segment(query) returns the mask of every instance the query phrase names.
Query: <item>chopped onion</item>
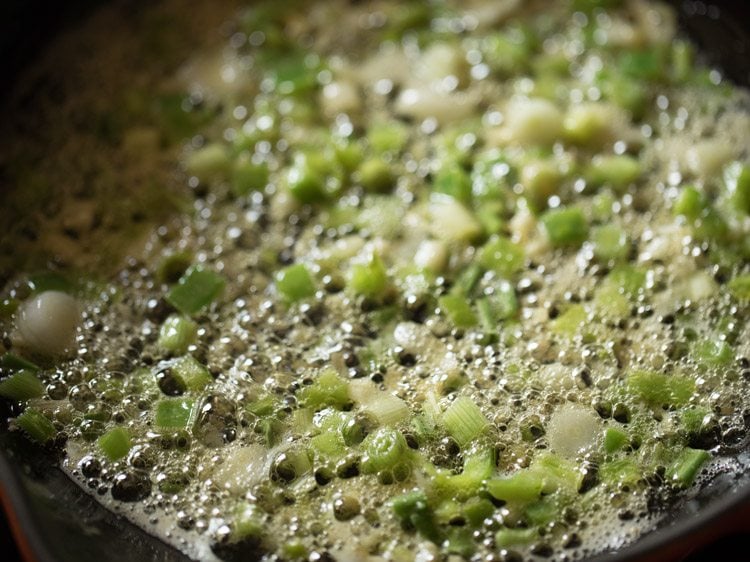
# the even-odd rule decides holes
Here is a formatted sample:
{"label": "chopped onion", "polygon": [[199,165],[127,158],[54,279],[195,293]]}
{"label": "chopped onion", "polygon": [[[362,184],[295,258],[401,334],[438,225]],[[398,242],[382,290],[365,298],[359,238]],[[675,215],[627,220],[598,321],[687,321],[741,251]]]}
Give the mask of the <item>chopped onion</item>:
{"label": "chopped onion", "polygon": [[580,405],[566,404],[556,410],[552,415],[547,428],[546,434],[551,450],[567,458],[574,458],[579,454],[591,448],[602,431],[600,420],[593,411]]}

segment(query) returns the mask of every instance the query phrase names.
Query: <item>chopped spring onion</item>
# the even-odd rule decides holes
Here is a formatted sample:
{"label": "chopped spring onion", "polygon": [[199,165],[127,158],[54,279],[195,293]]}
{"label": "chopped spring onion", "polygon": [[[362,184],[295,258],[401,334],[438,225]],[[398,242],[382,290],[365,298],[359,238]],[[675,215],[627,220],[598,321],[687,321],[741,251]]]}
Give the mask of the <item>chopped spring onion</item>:
{"label": "chopped spring onion", "polygon": [[544,486],[544,479],[542,475],[534,471],[527,469],[519,471],[512,475],[505,477],[492,479],[487,482],[487,490],[494,498],[508,502],[515,503],[526,503],[537,499],[542,493]]}
{"label": "chopped spring onion", "polygon": [[131,447],[131,441],[129,433],[127,429],[123,427],[114,427],[99,438],[97,442],[103,454],[111,461],[119,460],[127,455]]}
{"label": "chopped spring onion", "polygon": [[476,404],[469,397],[461,396],[456,399],[445,411],[442,416],[442,423],[446,430],[455,440],[462,447],[468,444],[485,431],[489,426],[489,422]]}
{"label": "chopped spring onion", "polygon": [[551,244],[559,247],[566,246],[577,246],[586,240],[588,233],[588,223],[581,209],[577,207],[569,207],[549,210],[541,216],[541,220]]}
{"label": "chopped spring onion", "polygon": [[43,413],[36,409],[32,408],[28,408],[15,419],[14,424],[26,433],[30,438],[39,443],[45,443],[54,438],[57,432],[53,424]]}
{"label": "chopped spring onion", "polygon": [[374,417],[380,425],[388,426],[392,426],[408,418],[410,414],[410,410],[407,404],[401,399],[393,395],[386,392],[377,392],[368,403],[363,405],[363,410]]}
{"label": "chopped spring onion", "polygon": [[455,327],[460,328],[471,328],[477,324],[477,317],[472,309],[469,301],[464,297],[458,294],[450,294],[440,297],[438,300],[439,307]]}
{"label": "chopped spring onion", "polygon": [[375,193],[386,193],[390,191],[394,184],[395,180],[389,165],[385,160],[378,158],[372,158],[361,163],[358,169],[358,173],[359,181],[367,191]]}
{"label": "chopped spring onion", "polygon": [[398,465],[403,463],[408,453],[408,446],[402,433],[397,430],[385,427],[381,427],[376,431],[368,435],[362,443],[364,454],[362,461],[362,469],[364,473],[378,473],[392,470]]}
{"label": "chopped spring onion", "polygon": [[502,528],[495,533],[495,546],[502,549],[515,547],[533,542],[538,536],[537,530],[533,528]]}
{"label": "chopped spring onion", "polygon": [[627,457],[609,462],[602,463],[599,469],[599,477],[601,481],[616,487],[624,485],[634,485],[643,478],[643,469],[631,458]]}
{"label": "chopped spring onion", "polygon": [[196,323],[189,318],[178,315],[170,315],[161,326],[157,343],[159,347],[167,351],[178,354],[185,353],[190,345],[194,343],[197,333],[198,327]]}
{"label": "chopped spring onion", "polygon": [[727,286],[731,295],[736,299],[742,301],[750,301],[750,274],[746,274],[744,275],[739,275],[728,282]]}
{"label": "chopped spring onion", "polygon": [[471,179],[467,172],[457,163],[453,163],[444,166],[436,173],[432,187],[435,192],[446,194],[463,203],[469,203],[472,196],[472,184]]}
{"label": "chopped spring onion", "polygon": [[304,264],[294,264],[279,271],[275,276],[275,282],[277,290],[281,293],[286,300],[290,302],[296,302],[314,296],[316,289],[311,276],[307,268]]}
{"label": "chopped spring onion", "polygon": [[354,293],[368,298],[375,299],[382,297],[388,283],[388,279],[386,269],[380,257],[376,254],[372,254],[369,261],[364,264],[354,264],[351,268],[349,274],[348,285]]}
{"label": "chopped spring onion", "polygon": [[155,418],[155,425],[162,429],[187,429],[191,424],[194,418],[194,411],[195,401],[191,399],[181,398],[169,398],[158,401],[156,405]]}
{"label": "chopped spring onion", "polygon": [[735,357],[732,347],[726,341],[712,338],[696,342],[693,346],[692,353],[696,360],[702,365],[708,367],[725,367],[731,363]]}
{"label": "chopped spring onion", "polygon": [[190,267],[186,272],[170,290],[166,298],[169,303],[182,313],[190,315],[198,312],[216,299],[224,289],[225,281],[220,275],[199,265]]}
{"label": "chopped spring onion", "polygon": [[0,359],[0,367],[12,370],[21,370],[36,371],[40,370],[39,366],[15,354],[8,352],[3,355]]}
{"label": "chopped spring onion", "polygon": [[478,263],[487,270],[494,271],[506,277],[509,277],[523,268],[525,258],[523,249],[517,244],[505,237],[501,236],[497,236],[490,239],[481,249],[478,256]]}
{"label": "chopped spring onion", "polygon": [[648,403],[659,406],[663,405],[678,406],[687,403],[693,395],[695,384],[693,380],[676,375],[667,375],[654,372],[641,370],[632,372],[627,377],[627,387],[629,391]]}
{"label": "chopped spring onion", "polygon": [[0,382],[0,395],[17,401],[23,401],[42,396],[44,394],[45,388],[43,384],[34,373],[28,370],[22,370],[12,374]]}
{"label": "chopped spring onion", "polygon": [[642,173],[641,166],[638,160],[630,156],[624,155],[614,155],[612,156],[598,156],[593,159],[585,174],[588,183],[594,187],[607,186],[612,187],[615,191],[620,191],[626,188],[637,180]]}
{"label": "chopped spring onion", "polygon": [[302,406],[312,408],[318,410],[324,407],[329,406],[337,409],[341,409],[350,404],[349,387],[348,383],[344,380],[333,370],[329,369],[320,373],[317,378],[311,385],[303,387],[297,394],[297,398]]}
{"label": "chopped spring onion", "polygon": [[232,192],[237,196],[244,196],[251,192],[263,189],[269,181],[269,173],[267,163],[262,163],[258,164],[254,163],[248,158],[238,158],[234,164],[231,176],[231,184]]}
{"label": "chopped spring onion", "polygon": [[626,259],[630,250],[628,238],[624,230],[618,226],[613,224],[606,224],[598,227],[592,230],[591,239],[592,239],[594,255],[600,260],[607,261],[618,261]]}
{"label": "chopped spring onion", "polygon": [[668,469],[667,476],[673,482],[683,487],[689,486],[694,480],[704,463],[708,461],[711,456],[706,450],[694,449],[686,447],[678,456],[674,462]]}
{"label": "chopped spring onion", "polygon": [[435,543],[440,544],[443,538],[443,534],[435,520],[432,510],[429,506],[426,495],[421,491],[415,491],[394,498],[391,503],[394,514],[398,517],[404,527],[408,529],[414,529],[421,535]]}
{"label": "chopped spring onion", "polygon": [[750,216],[750,166],[737,162],[733,162],[724,170],[724,181],[727,189],[731,195],[731,200],[734,207],[737,211]]}
{"label": "chopped spring onion", "polygon": [[627,444],[629,435],[620,429],[615,427],[609,427],[605,430],[603,443],[604,449],[606,453],[613,453],[619,450]]}
{"label": "chopped spring onion", "polygon": [[174,362],[171,368],[173,376],[179,380],[186,389],[196,391],[202,390],[214,380],[207,368],[191,356],[186,355]]}

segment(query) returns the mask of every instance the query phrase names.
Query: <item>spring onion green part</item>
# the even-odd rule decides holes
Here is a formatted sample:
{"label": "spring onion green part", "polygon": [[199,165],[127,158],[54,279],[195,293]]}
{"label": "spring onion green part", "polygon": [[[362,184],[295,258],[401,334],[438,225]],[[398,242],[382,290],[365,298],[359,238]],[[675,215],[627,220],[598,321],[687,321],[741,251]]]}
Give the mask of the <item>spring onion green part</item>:
{"label": "spring onion green part", "polygon": [[18,401],[23,401],[42,396],[45,391],[45,386],[33,372],[29,370],[22,370],[11,374],[0,382],[0,396],[12,399]]}
{"label": "spring onion green part", "polygon": [[195,401],[191,399],[183,398],[170,398],[161,400],[156,403],[154,422],[156,426],[162,429],[188,429],[193,420]]}
{"label": "spring onion green part", "polygon": [[198,328],[197,324],[188,317],[177,315],[170,315],[164,322],[160,328],[159,337],[157,345],[167,351],[177,354],[185,353],[190,345],[194,343],[197,335]]}
{"label": "spring onion green part", "polygon": [[225,285],[225,280],[218,274],[199,265],[190,267],[170,290],[166,297],[167,301],[178,310],[183,313],[189,315],[195,314],[216,300],[223,290]]}
{"label": "spring onion green part", "polygon": [[550,210],[541,216],[541,220],[550,241],[554,246],[564,247],[565,246],[577,246],[586,240],[588,233],[588,223],[581,209],[576,207]]}
{"label": "spring onion green part", "polygon": [[15,424],[33,440],[39,443],[43,444],[49,441],[55,437],[58,432],[53,424],[43,413],[36,409],[32,408],[28,408],[13,420]]}
{"label": "spring onion green part", "polygon": [[307,268],[304,264],[296,264],[287,267],[279,271],[275,276],[276,287],[280,294],[289,302],[296,302],[313,296],[316,289],[311,276]]}
{"label": "spring onion green part", "polygon": [[117,426],[108,431],[97,440],[98,445],[104,455],[111,461],[116,461],[126,456],[131,448],[131,439],[127,428]]}
{"label": "spring onion green part", "polygon": [[488,421],[478,406],[469,397],[461,396],[456,399],[443,413],[442,418],[442,423],[446,430],[456,441],[462,447],[470,443],[485,431],[490,426]]}

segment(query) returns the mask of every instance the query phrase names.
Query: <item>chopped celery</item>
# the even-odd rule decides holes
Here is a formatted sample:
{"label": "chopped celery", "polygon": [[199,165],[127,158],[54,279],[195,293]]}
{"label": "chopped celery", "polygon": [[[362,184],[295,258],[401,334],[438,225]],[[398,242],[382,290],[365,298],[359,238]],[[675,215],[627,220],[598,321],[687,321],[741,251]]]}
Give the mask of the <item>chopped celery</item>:
{"label": "chopped celery", "polygon": [[54,438],[57,432],[52,422],[41,412],[34,408],[28,408],[14,419],[14,424],[29,436],[32,440],[43,444]]}
{"label": "chopped celery", "polygon": [[654,372],[641,370],[631,372],[627,377],[627,387],[629,391],[650,404],[659,406],[663,405],[678,406],[686,404],[694,394],[695,384],[693,380],[677,375],[667,375]]}
{"label": "chopped celery", "polygon": [[362,443],[362,447],[364,454],[362,461],[362,469],[364,473],[379,473],[385,471],[391,471],[398,465],[403,463],[408,453],[408,446],[402,433],[395,429],[382,427],[373,433],[369,434]]}
{"label": "chopped celery", "polygon": [[605,156],[599,155],[594,158],[584,174],[588,184],[594,187],[608,186],[619,192],[632,184],[640,177],[642,172],[641,165],[637,159],[626,155],[617,155]]}
{"label": "chopped celery", "polygon": [[182,386],[188,390],[197,391],[204,389],[209,384],[213,382],[213,378],[207,368],[191,356],[187,355],[180,358],[171,365],[171,371],[173,376],[180,382]]}
{"label": "chopped celery", "polygon": [[471,328],[477,324],[477,318],[473,310],[469,301],[463,296],[456,294],[450,294],[442,296],[438,300],[438,304],[443,313],[449,318],[453,325],[459,328]]}
{"label": "chopped celery", "polygon": [[605,261],[620,261],[626,259],[630,250],[628,237],[624,230],[618,226],[613,224],[607,224],[592,229],[591,238],[593,246],[594,255],[599,259]]}
{"label": "chopped celery", "polygon": [[316,289],[311,276],[307,268],[304,264],[293,264],[279,271],[275,276],[276,288],[287,301],[294,302],[314,296]]}
{"label": "chopped celery", "polygon": [[541,216],[541,221],[545,229],[550,242],[555,246],[577,246],[586,240],[588,233],[588,223],[581,209],[577,207],[569,207],[549,210]]}
{"label": "chopped celery", "polygon": [[456,399],[442,414],[442,424],[446,430],[456,441],[462,448],[471,442],[488,429],[490,424],[478,406],[469,397],[461,396]]}
{"label": "chopped celery", "polygon": [[0,396],[6,397],[16,401],[23,401],[42,396],[45,391],[44,385],[32,371],[28,370],[21,370],[11,374],[0,382]]}
{"label": "chopped celery", "polygon": [[185,429],[189,428],[193,421],[195,414],[194,410],[195,404],[195,400],[184,398],[169,398],[160,400],[156,404],[154,421],[157,427],[163,429]]}
{"label": "chopped celery", "polygon": [[170,315],[164,322],[160,328],[159,337],[157,344],[162,349],[176,354],[185,353],[190,345],[194,343],[197,335],[198,325],[188,317],[177,315]]}
{"label": "chopped celery", "polygon": [[126,456],[130,450],[131,446],[131,441],[129,433],[126,428],[118,426],[113,428],[108,431],[97,440],[98,445],[104,455],[111,461],[116,461]]}
{"label": "chopped celery", "polygon": [[349,396],[349,386],[347,382],[338,376],[334,370],[329,369],[322,371],[311,385],[302,387],[297,393],[297,397],[301,405],[305,407],[309,407],[317,410],[329,406],[340,410],[352,402]]}
{"label": "chopped celery", "polygon": [[682,487],[687,487],[692,483],[703,465],[712,457],[706,450],[694,449],[686,447],[678,456],[667,471],[667,478]]}
{"label": "chopped celery", "polygon": [[525,256],[522,247],[503,236],[493,236],[479,251],[478,258],[478,263],[487,270],[495,271],[504,276],[508,277],[521,270],[524,266]]}
{"label": "chopped celery", "polygon": [[358,170],[359,181],[366,190],[370,192],[387,193],[394,185],[395,179],[389,165],[385,160],[378,158],[372,158],[361,163]]}
{"label": "chopped celery", "polygon": [[175,285],[171,288],[166,298],[169,303],[182,313],[190,315],[196,313],[213,302],[223,291],[225,284],[224,278],[218,274],[200,265],[195,265],[188,269]]}
{"label": "chopped celery", "polygon": [[385,291],[388,284],[388,277],[384,263],[378,255],[373,253],[368,262],[363,264],[355,264],[350,268],[348,282],[348,286],[355,294],[377,300],[381,299]]}
{"label": "chopped celery", "polygon": [[628,434],[616,427],[609,427],[605,430],[603,443],[604,449],[606,453],[613,453],[624,447],[628,441]]}
{"label": "chopped celery", "polygon": [[464,203],[469,203],[472,195],[472,181],[467,172],[459,164],[453,163],[444,165],[435,175],[432,185],[434,191],[448,195]]}

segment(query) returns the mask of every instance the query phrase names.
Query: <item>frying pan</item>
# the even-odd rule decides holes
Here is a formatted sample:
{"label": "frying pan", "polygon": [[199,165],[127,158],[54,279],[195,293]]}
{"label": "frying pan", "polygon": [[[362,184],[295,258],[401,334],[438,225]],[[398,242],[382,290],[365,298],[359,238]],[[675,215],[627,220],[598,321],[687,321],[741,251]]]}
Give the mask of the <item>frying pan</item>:
{"label": "frying pan", "polygon": [[[71,481],[57,467],[56,452],[29,443],[23,436],[7,431],[7,419],[13,414],[10,403],[0,403],[0,501],[22,556],[30,562],[77,562],[87,560],[114,562],[138,560],[145,562],[185,562],[188,558],[102,506]],[[671,507],[658,529],[627,547],[591,558],[591,562],[662,561],[679,561],[689,553],[736,532],[744,553],[750,545],[750,473],[729,470],[702,487],[696,496]],[[45,0],[6,0],[0,4],[0,86],[0,109],[14,79],[29,65],[57,31],[74,24],[104,2],[100,0],[72,0],[68,2],[49,2]],[[706,57],[736,83],[750,87],[750,5],[742,0],[728,0],[710,3],[689,0],[675,3],[679,10],[682,27],[701,47]],[[733,451],[736,458],[746,457],[743,464],[750,467],[750,440],[746,439]]]}

